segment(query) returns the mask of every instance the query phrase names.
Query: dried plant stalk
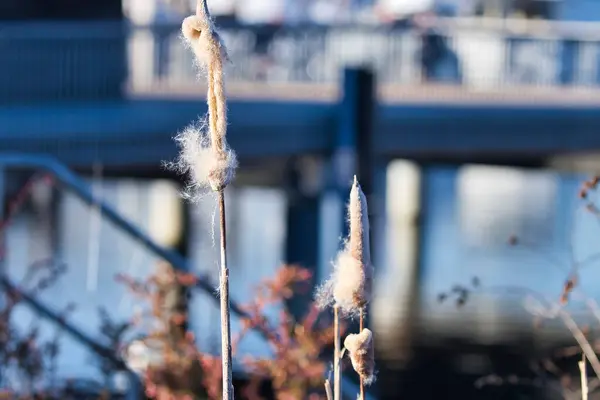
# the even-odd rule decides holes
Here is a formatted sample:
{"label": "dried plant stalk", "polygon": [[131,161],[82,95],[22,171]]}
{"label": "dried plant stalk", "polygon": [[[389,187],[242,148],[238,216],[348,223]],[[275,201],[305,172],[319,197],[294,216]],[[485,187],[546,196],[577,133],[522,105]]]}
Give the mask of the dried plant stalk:
{"label": "dried plant stalk", "polygon": [[588,386],[587,372],[586,363],[586,357],[584,353],[582,356],[582,360],[578,362],[581,378],[581,384],[582,400],[588,400],[588,395],[589,391]]}
{"label": "dried plant stalk", "polygon": [[[366,313],[366,308],[371,299],[373,272],[370,256],[368,211],[366,199],[355,176],[350,195],[348,214],[350,229],[344,248],[340,251],[334,264],[334,271],[330,279],[318,289],[316,296],[318,305],[322,308],[333,305],[334,311],[334,324],[339,324],[339,315],[340,311],[352,316],[359,315],[361,332],[357,335],[349,335],[346,341],[350,339],[349,344],[356,344],[355,336],[362,338],[366,334],[368,338],[367,348],[354,349],[354,353],[346,346],[350,353],[354,368],[360,377],[360,398],[364,399],[364,386],[371,383],[374,379],[374,373],[373,340],[369,330],[364,328]],[[334,399],[338,400],[337,395],[341,378],[340,348],[338,344],[340,332],[336,332],[336,345],[334,351]],[[360,358],[363,363],[355,363]]]}
{"label": "dried plant stalk", "polygon": [[206,72],[208,88],[207,96],[208,114],[208,121],[198,126],[189,127],[176,138],[182,148],[181,154],[175,166],[183,172],[189,172],[192,177],[187,196],[196,201],[204,188],[209,188],[216,192],[219,209],[220,243],[220,296],[223,383],[221,396],[225,400],[234,400],[232,378],[232,355],[229,294],[229,273],[226,252],[226,218],[224,189],[233,179],[237,162],[235,154],[228,146],[226,141],[227,113],[223,66],[227,58],[226,49],[214,26],[209,14],[206,0],[198,0],[195,15],[186,18],[182,24],[182,33],[187,45],[192,49],[199,67]]}
{"label": "dried plant stalk", "polygon": [[234,396],[232,369],[232,353],[231,338],[230,315],[229,286],[229,270],[227,265],[226,244],[226,225],[225,202],[224,190],[220,190],[218,194],[218,198],[220,214],[220,253],[221,263],[220,286],[221,337],[222,339],[222,356],[223,360],[222,364],[223,374],[223,400],[233,400]]}
{"label": "dried plant stalk", "polygon": [[342,385],[341,378],[341,346],[340,327],[339,306],[335,305],[334,308],[334,400],[341,400],[341,389]]}
{"label": "dried plant stalk", "polygon": [[327,379],[324,384],[326,395],[327,400],[333,400],[333,396],[331,386],[329,379]]}
{"label": "dried plant stalk", "polygon": [[[365,399],[365,380],[364,380],[362,375],[359,375],[360,380],[359,383],[360,399],[363,400]],[[365,312],[364,308],[360,310],[359,323],[359,332],[363,332],[364,328],[365,320]]]}

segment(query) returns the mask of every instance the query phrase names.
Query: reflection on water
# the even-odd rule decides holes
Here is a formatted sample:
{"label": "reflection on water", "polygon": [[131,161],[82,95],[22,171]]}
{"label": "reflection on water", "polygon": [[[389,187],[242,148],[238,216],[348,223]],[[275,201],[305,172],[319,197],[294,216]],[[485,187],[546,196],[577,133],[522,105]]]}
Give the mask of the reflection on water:
{"label": "reflection on water", "polygon": [[[374,232],[374,240],[384,240],[386,252],[377,270],[372,317],[380,348],[389,348],[389,357],[407,340],[411,324],[426,326],[428,334],[457,334],[488,342],[506,339],[518,330],[531,329],[531,317],[522,308],[522,298],[510,297],[507,290],[490,290],[495,287],[521,286],[558,299],[572,259],[581,260],[595,253],[599,227],[597,221],[578,207],[577,189],[583,177],[552,172],[481,166],[418,168],[411,163],[400,161],[389,164],[385,211],[386,223],[381,232]],[[66,195],[58,200],[57,212],[43,205],[19,216],[9,230],[7,271],[17,281],[23,277],[26,266],[41,258],[57,256],[68,264],[66,276],[42,294],[41,298],[53,308],[62,309],[72,301],[78,305],[70,320],[90,335],[99,337],[98,306],[105,306],[116,321],[128,319],[141,304],[113,279],[118,272],[144,278],[151,272],[157,260],[105,221],[93,227],[93,213],[73,197]],[[271,276],[284,259],[286,197],[283,190],[251,187],[229,189],[227,200],[232,297],[241,302],[252,298],[253,289],[263,278]],[[163,181],[117,180],[102,181],[102,196],[122,213],[162,243],[174,244],[178,238],[172,225],[182,224],[177,191]],[[214,245],[215,201],[207,196],[191,212],[189,252],[194,270],[209,275],[215,284],[218,280],[218,253]],[[219,314],[214,300],[202,293],[196,293],[191,306],[191,324],[202,350],[217,353],[219,349]],[[339,243],[338,229],[343,203],[330,194],[322,200],[319,279],[327,278],[331,260]],[[58,376],[98,377],[98,371],[86,349],[63,336]],[[457,284],[469,284],[475,275],[481,283],[483,292],[461,309],[437,302],[438,294]],[[49,337],[55,329],[22,307],[14,321],[20,326],[43,325],[42,336]],[[240,354],[268,355],[270,350],[258,337],[250,335],[241,343]],[[581,288],[588,296],[598,293],[593,283],[598,275],[596,265],[591,264],[582,270]],[[98,269],[90,267],[90,240],[98,240]],[[506,242],[511,234],[517,234],[524,246],[511,247]],[[268,316],[275,320],[279,310],[271,309]],[[233,332],[240,328],[239,321],[233,318]],[[422,222],[422,233],[416,230]]]}
{"label": "reflection on water", "polygon": [[[94,224],[94,213],[73,196],[66,195],[59,200],[57,221],[58,239],[52,239],[52,230],[45,225],[46,221],[38,214],[26,213],[20,216],[11,227],[7,238],[9,251],[7,268],[12,279],[16,281],[23,279],[27,266],[40,259],[57,256],[69,266],[66,275],[39,296],[42,300],[56,310],[64,309],[70,303],[75,302],[77,307],[69,320],[93,337],[100,338],[98,306],[106,308],[114,321],[123,321],[130,318],[143,304],[113,279],[117,274],[124,273],[137,278],[147,277],[159,261],[131,239],[104,220]],[[254,188],[230,189],[228,194],[229,260],[231,272],[231,290],[233,298],[241,302],[252,299],[252,289],[264,278],[271,276],[284,259],[283,253],[285,198],[280,190]],[[176,188],[162,181],[119,180],[102,181],[99,192],[106,201],[160,243],[166,244],[174,242],[173,224],[178,225],[181,211],[171,201],[179,198]],[[214,283],[218,282],[218,251],[214,243],[216,202],[208,195],[191,212],[191,236],[189,252],[192,264],[196,270],[207,274]],[[219,313],[216,302],[205,293],[196,292],[191,308],[191,323],[201,349],[215,353],[219,352]],[[58,377],[98,377],[98,368],[93,362],[89,350],[63,335],[61,351],[58,362]],[[16,324],[24,329],[37,323],[42,326],[43,337],[51,338],[55,331],[51,324],[41,321],[25,307],[21,307],[15,319]],[[257,356],[268,354],[269,348],[257,337],[250,335],[240,344],[240,353]],[[89,267],[96,261],[89,255],[97,249],[98,269]],[[232,327],[234,333],[241,328],[239,320],[233,318]],[[279,310],[271,309],[268,316],[275,319]]]}
{"label": "reflection on water", "polygon": [[[428,172],[424,210],[425,215],[421,296],[424,307],[423,319],[451,326],[465,333],[464,317],[472,321],[468,326],[470,336],[475,330],[481,339],[499,339],[511,331],[519,320],[525,329],[530,329],[532,317],[524,312],[522,306],[524,295],[512,296],[510,286],[530,289],[557,301],[574,259],[579,260],[594,252],[593,241],[599,228],[591,215],[582,210],[577,198],[577,190],[583,176],[562,175],[549,171],[531,171],[508,168],[477,166],[468,166],[463,168],[432,168]],[[469,284],[473,277],[478,277],[483,286],[481,295],[463,310],[436,304],[437,294],[450,290],[454,284]],[[587,291],[597,273],[593,266],[585,270],[582,286]],[[509,246],[511,234],[520,238],[517,246]]]}

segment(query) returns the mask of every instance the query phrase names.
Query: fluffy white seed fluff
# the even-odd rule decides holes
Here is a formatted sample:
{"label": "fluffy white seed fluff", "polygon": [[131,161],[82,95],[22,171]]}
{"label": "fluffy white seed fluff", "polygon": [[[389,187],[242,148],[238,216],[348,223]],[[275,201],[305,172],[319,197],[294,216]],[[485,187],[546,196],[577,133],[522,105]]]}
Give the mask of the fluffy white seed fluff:
{"label": "fluffy white seed fluff", "polygon": [[339,306],[344,313],[351,315],[356,315],[367,305],[371,298],[373,268],[370,260],[368,209],[366,199],[355,177],[354,183],[351,190],[348,213],[350,232],[343,249],[338,255],[334,263],[334,271],[329,281],[319,288],[316,295],[317,303],[323,308],[334,303]]}
{"label": "fluffy white seed fluff", "polygon": [[222,152],[216,152],[211,146],[210,138],[206,131],[206,124],[195,124],[189,126],[174,138],[180,148],[180,153],[177,161],[168,165],[183,174],[189,174],[190,180],[184,194],[188,199],[197,200],[209,190],[218,191],[225,187],[233,180],[237,163],[235,152],[224,143],[226,149]]}
{"label": "fluffy white seed fluff", "polygon": [[349,354],[353,368],[363,380],[366,385],[372,384],[375,380],[374,342],[372,333],[368,328],[364,328],[359,334],[349,334],[344,341],[344,346]]}
{"label": "fluffy white seed fluff", "polygon": [[193,52],[199,67],[203,68],[207,67],[216,60],[226,61],[228,58],[226,48],[211,19],[203,5],[199,5],[196,14],[185,18],[182,24],[181,32],[183,36],[184,42]]}

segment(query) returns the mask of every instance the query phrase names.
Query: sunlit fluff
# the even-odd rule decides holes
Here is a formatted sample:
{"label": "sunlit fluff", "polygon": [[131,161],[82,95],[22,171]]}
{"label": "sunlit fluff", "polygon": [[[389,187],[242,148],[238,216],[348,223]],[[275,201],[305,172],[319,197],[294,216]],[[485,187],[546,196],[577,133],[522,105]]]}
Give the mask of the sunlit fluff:
{"label": "sunlit fluff", "polygon": [[185,197],[196,201],[210,190],[216,191],[227,186],[233,180],[237,163],[235,152],[224,143],[225,151],[217,152],[212,148],[210,138],[206,131],[206,124],[195,124],[187,127],[174,138],[180,148],[179,158],[174,162],[167,165],[183,174],[188,174],[190,178],[184,193]]}
{"label": "sunlit fluff", "polygon": [[370,258],[368,209],[365,196],[355,177],[351,191],[348,212],[350,231],[343,248],[339,253],[334,263],[334,270],[330,279],[317,290],[317,303],[323,308],[332,304],[338,305],[345,314],[356,315],[367,305],[371,298],[372,276],[373,269]]}
{"label": "sunlit fluff", "polygon": [[349,354],[353,368],[363,380],[366,385],[372,384],[375,380],[375,372],[374,349],[373,334],[368,328],[364,328],[359,334],[349,334],[344,341],[344,346]]}

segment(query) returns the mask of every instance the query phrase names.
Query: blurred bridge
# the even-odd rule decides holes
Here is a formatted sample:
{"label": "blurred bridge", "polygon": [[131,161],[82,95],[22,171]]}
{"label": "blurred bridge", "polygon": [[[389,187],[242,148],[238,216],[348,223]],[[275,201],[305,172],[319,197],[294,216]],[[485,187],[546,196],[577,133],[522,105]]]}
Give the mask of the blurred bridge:
{"label": "blurred bridge", "polygon": [[[243,159],[333,152],[342,114],[339,104],[344,96],[353,96],[340,74],[345,67],[365,66],[376,72],[378,105],[374,114],[372,142],[376,156],[430,159],[467,158],[485,154],[492,157],[519,156],[538,159],[554,154],[600,148],[598,105],[600,101],[599,45],[600,30],[592,26],[521,22],[497,24],[484,20],[437,20],[430,24],[417,27],[283,27],[265,26],[247,27],[225,26],[225,37],[233,63],[229,66],[230,128],[231,142]],[[93,160],[109,165],[155,166],[176,153],[170,137],[204,111],[202,85],[198,83],[190,53],[180,44],[178,26],[131,27],[123,23],[3,23],[0,38],[3,74],[0,78],[0,149],[51,153],[70,165],[86,166]]]}

